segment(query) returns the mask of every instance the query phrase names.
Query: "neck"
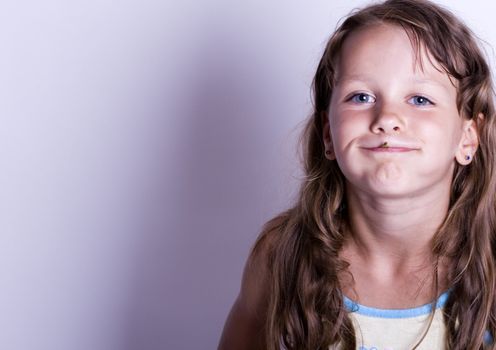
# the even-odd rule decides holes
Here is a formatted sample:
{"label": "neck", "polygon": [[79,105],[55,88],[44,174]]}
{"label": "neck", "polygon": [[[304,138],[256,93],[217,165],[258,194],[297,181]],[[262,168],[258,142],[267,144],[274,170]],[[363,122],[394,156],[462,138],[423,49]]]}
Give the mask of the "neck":
{"label": "neck", "polygon": [[[430,193],[419,195],[414,198],[381,198],[365,193],[347,189],[347,194],[350,236],[343,249],[342,257],[351,264],[349,270],[352,274],[355,282],[353,288],[362,297],[368,300],[366,290],[372,285],[389,288],[396,291],[409,299],[414,299],[413,304],[423,303],[432,299],[432,292],[436,284],[433,267],[437,265],[437,259],[432,252],[432,239],[445,218],[449,204],[449,189],[444,193]],[[375,304],[383,297],[369,295],[371,304]],[[442,261],[439,267],[440,276],[444,275],[445,265]],[[447,283],[443,280],[439,280],[439,288],[445,289]],[[396,299],[402,304],[410,304],[407,300]]]}
{"label": "neck", "polygon": [[349,210],[349,219],[351,234],[351,242],[361,254],[370,258],[383,258],[389,260],[407,261],[411,259],[424,259],[431,255],[431,245],[432,239],[445,218],[448,210],[449,200],[449,191],[444,194],[436,193],[428,193],[418,196],[407,198],[380,198],[366,193],[348,190],[347,198]]}

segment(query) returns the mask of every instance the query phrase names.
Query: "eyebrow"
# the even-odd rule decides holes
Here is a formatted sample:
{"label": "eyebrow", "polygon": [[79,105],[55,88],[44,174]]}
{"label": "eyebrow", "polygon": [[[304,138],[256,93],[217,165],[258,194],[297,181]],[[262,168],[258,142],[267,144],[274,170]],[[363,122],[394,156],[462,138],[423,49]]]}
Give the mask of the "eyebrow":
{"label": "eyebrow", "polygon": [[[339,77],[336,81],[336,85],[339,85],[345,82],[356,82],[369,83],[374,81],[366,76],[360,75],[346,75],[343,77]],[[447,90],[447,87],[441,83],[437,81],[431,79],[425,78],[415,78],[410,80],[412,84],[425,85],[434,85],[442,88],[446,90]]]}
{"label": "eyebrow", "polygon": [[[411,81],[415,84],[422,85],[433,85],[439,87],[443,89],[447,92],[449,92],[449,88],[445,85],[435,80],[424,78],[416,78]],[[450,79],[450,82],[455,89],[457,88]]]}
{"label": "eyebrow", "polygon": [[370,82],[373,80],[366,77],[367,76],[357,75],[347,75],[343,77],[339,77],[339,75],[336,80],[336,85],[339,85],[340,83],[347,82]]}
{"label": "eyebrow", "polygon": [[434,80],[430,79],[423,79],[415,78],[417,79],[412,79],[412,82],[418,84],[429,84],[438,85],[444,87],[444,85]]}

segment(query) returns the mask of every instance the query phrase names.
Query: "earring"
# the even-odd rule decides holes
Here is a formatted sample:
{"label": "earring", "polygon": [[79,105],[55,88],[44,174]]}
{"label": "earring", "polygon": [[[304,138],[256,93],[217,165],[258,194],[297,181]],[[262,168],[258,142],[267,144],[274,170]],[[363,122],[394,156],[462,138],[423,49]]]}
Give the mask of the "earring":
{"label": "earring", "polygon": [[330,150],[326,150],[325,153],[326,155],[330,155],[331,153],[331,151]]}
{"label": "earring", "polygon": [[465,158],[465,160],[469,161],[471,158],[471,156],[470,155],[466,155]]}

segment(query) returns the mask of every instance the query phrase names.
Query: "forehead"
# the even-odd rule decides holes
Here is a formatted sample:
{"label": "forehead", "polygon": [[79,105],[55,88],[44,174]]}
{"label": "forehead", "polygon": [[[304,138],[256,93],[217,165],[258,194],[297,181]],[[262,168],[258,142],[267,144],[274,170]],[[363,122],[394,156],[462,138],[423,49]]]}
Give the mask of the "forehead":
{"label": "forehead", "polygon": [[383,75],[384,76],[403,77],[407,76],[413,80],[421,82],[428,81],[434,81],[443,85],[453,87],[453,83],[446,72],[421,43],[415,47],[404,29],[398,26],[387,24],[378,24],[362,28],[351,33],[345,40],[337,63],[337,84],[346,79],[360,78],[365,79],[371,76]]}

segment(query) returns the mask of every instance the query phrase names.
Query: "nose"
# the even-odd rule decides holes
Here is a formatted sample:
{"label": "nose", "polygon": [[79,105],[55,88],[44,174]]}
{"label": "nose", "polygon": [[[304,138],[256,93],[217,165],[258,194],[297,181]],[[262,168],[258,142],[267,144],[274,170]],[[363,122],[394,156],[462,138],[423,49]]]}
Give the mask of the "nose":
{"label": "nose", "polygon": [[376,117],[371,125],[371,131],[374,133],[379,134],[383,133],[388,134],[392,134],[401,132],[404,128],[404,124],[399,116],[395,113],[391,111],[379,110]]}

